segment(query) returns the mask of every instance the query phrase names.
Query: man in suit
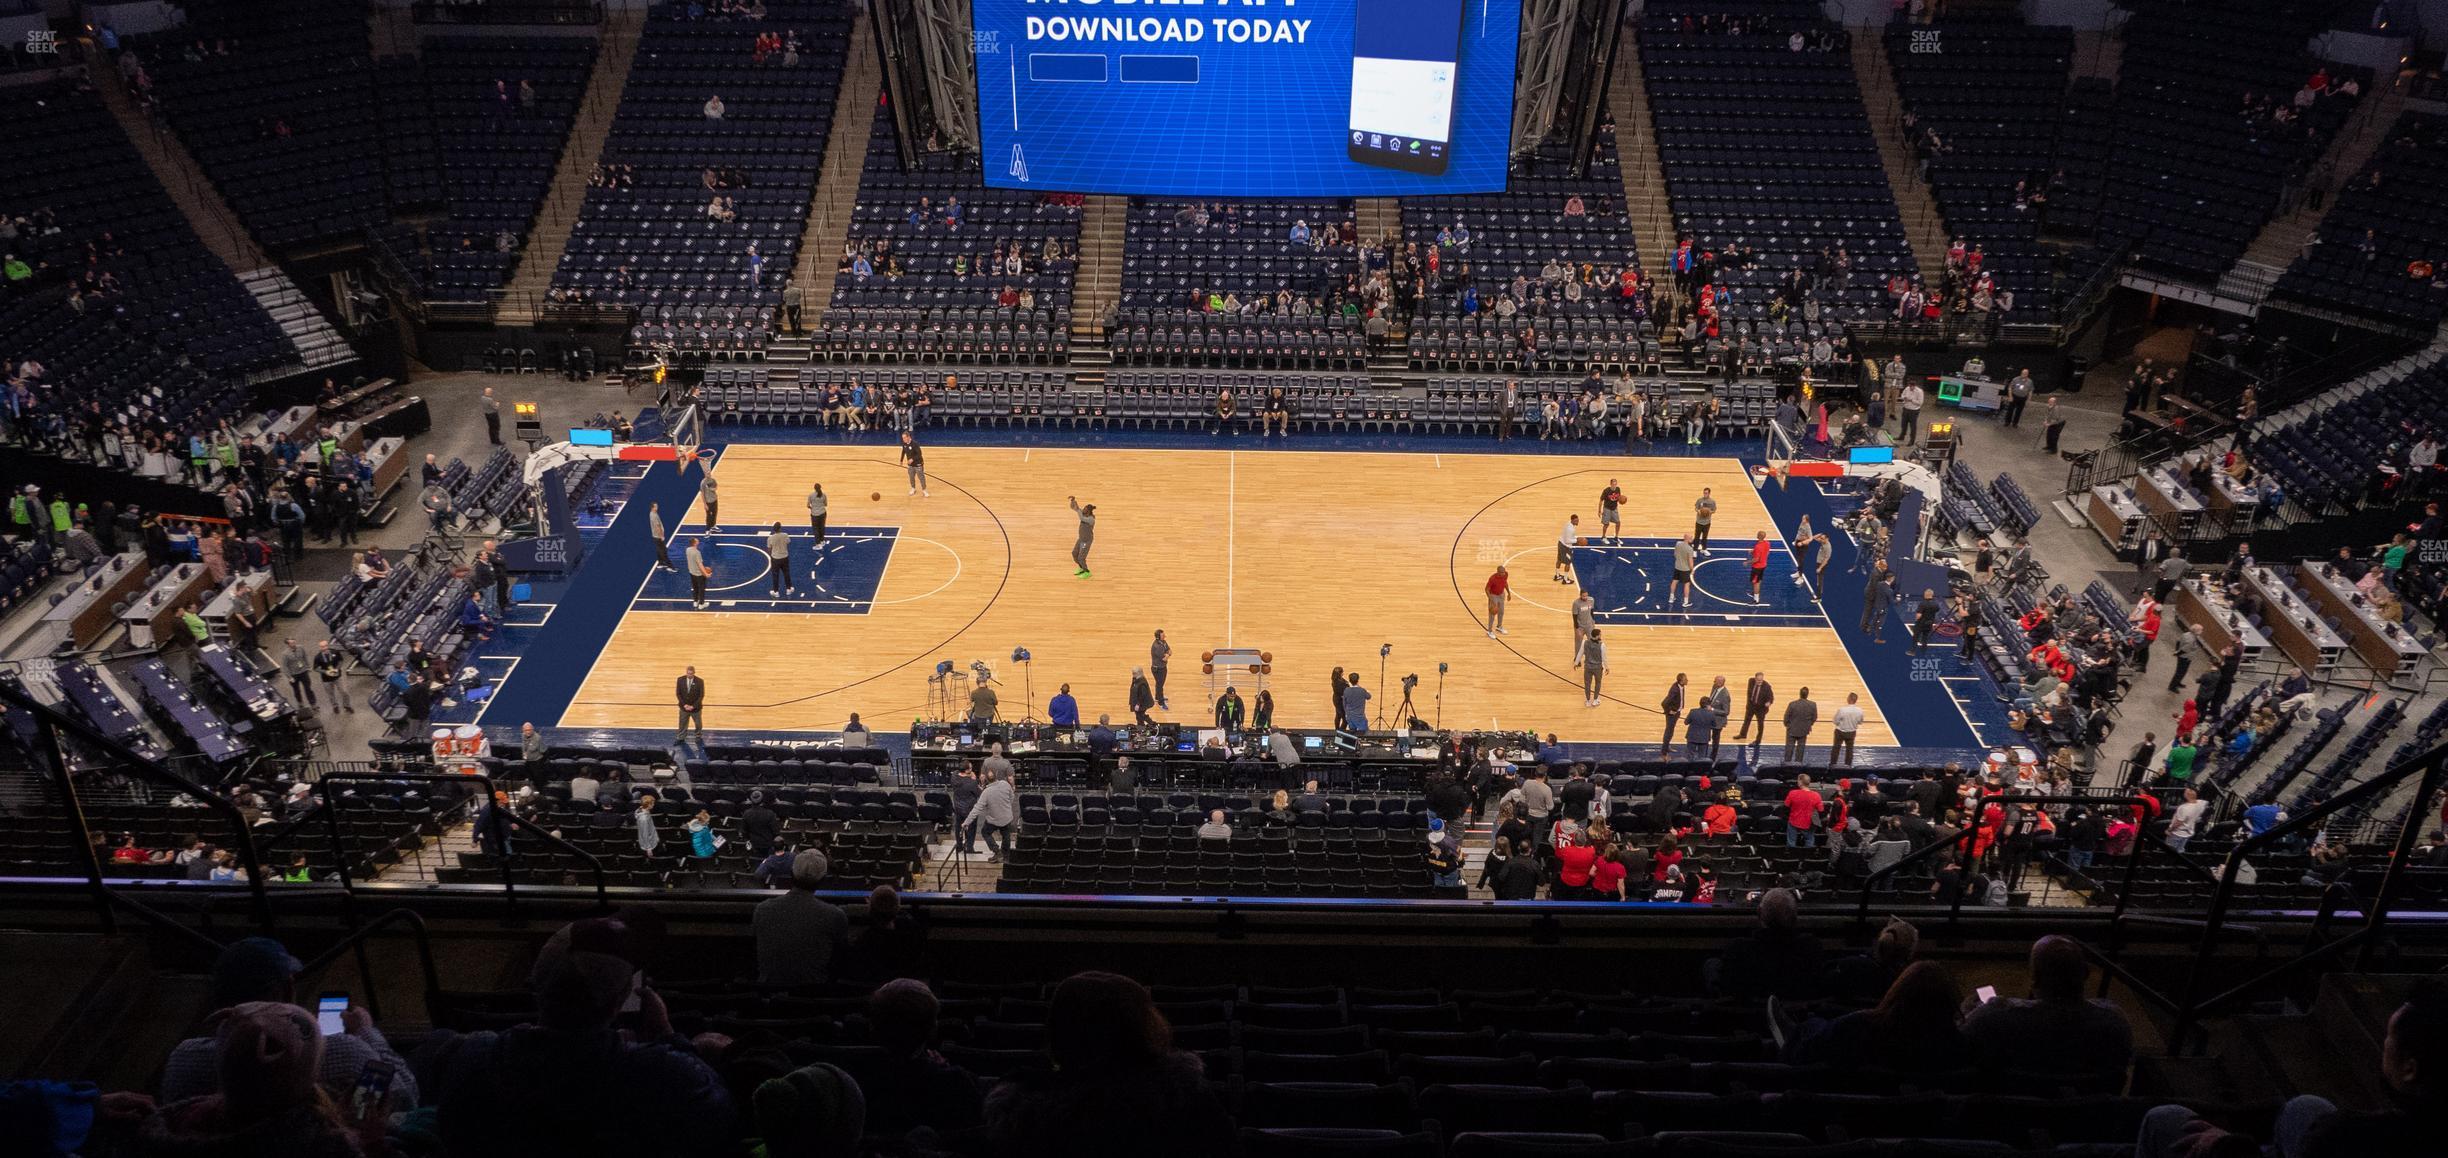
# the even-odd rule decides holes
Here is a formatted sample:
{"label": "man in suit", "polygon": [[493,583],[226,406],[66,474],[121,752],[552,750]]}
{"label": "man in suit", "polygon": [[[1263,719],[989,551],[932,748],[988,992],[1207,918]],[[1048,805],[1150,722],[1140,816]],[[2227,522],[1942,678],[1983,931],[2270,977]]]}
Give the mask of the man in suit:
{"label": "man in suit", "polygon": [[1804,686],[1794,700],[1789,701],[1783,718],[1786,735],[1784,758],[1789,764],[1802,761],[1809,734],[1814,729],[1818,716],[1818,706],[1810,697],[1810,690]]}
{"label": "man in suit", "polygon": [[1682,716],[1686,697],[1685,692],[1687,677],[1684,673],[1678,673],[1662,699],[1660,706],[1664,721],[1664,732],[1661,744],[1661,756],[1670,752],[1676,727]]}
{"label": "man in suit", "polygon": [[690,665],[676,683],[676,695],[679,714],[675,741],[684,740],[693,721],[700,741],[704,740],[702,713],[705,694],[705,683]]}
{"label": "man in suit", "polygon": [[1748,738],[1754,723],[1758,725],[1760,732],[1759,740],[1764,742],[1766,731],[1766,713],[1773,703],[1773,688],[1764,676],[1764,672],[1755,672],[1747,684],[1741,725],[1737,737],[1738,741]]}
{"label": "man in suit", "polygon": [[1704,697],[1691,708],[1686,717],[1687,755],[1696,758],[1705,755],[1713,760],[1716,754],[1717,738],[1722,726],[1723,717],[1713,708],[1710,700]]}

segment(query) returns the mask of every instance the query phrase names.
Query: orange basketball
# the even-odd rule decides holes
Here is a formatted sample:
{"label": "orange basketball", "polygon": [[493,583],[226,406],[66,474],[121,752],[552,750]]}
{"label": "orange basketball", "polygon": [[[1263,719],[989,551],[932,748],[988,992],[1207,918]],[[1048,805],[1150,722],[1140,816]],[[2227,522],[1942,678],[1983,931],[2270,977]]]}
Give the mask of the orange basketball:
{"label": "orange basketball", "polygon": [[1586,536],[1580,536],[1575,539],[1575,546],[1588,546],[1588,540]]}
{"label": "orange basketball", "polygon": [[1211,650],[1202,652],[1201,657],[1202,663],[1212,662],[1214,655],[1214,651]]}
{"label": "orange basketball", "polygon": [[871,492],[871,501],[880,501],[881,497],[880,491],[876,492]]}
{"label": "orange basketball", "polygon": [[1271,664],[1271,651],[1260,651],[1259,658],[1262,664]]}

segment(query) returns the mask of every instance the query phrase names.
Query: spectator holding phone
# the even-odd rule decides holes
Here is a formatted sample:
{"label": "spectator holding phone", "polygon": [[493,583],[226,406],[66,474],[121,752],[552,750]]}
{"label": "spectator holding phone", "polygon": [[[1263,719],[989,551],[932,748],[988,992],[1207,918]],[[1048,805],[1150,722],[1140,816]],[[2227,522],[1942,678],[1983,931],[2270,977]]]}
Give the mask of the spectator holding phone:
{"label": "spectator holding phone", "polygon": [[[238,940],[223,950],[212,969],[211,990],[214,1012],[204,1020],[204,1034],[186,1039],[173,1049],[165,1065],[159,1093],[164,1105],[211,1094],[220,1089],[226,1025],[237,1008],[252,1003],[279,1003],[295,1006],[311,1018],[311,1012],[298,1005],[295,982],[303,966],[280,942],[264,936]],[[390,1110],[407,1110],[419,1105],[419,1092],[415,1077],[363,1009],[354,1005],[341,1015],[342,1032],[325,1037],[314,1072],[317,1085],[339,1106],[350,1107],[361,1081],[387,1081]]]}

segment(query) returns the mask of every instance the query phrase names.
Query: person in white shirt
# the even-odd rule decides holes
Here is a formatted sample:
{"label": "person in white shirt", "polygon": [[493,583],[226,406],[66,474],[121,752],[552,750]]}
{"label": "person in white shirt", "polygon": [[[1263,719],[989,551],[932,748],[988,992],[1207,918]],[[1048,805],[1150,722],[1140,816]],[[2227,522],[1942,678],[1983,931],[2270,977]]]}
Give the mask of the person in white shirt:
{"label": "person in white shirt", "polygon": [[2183,802],[2174,810],[2166,835],[2166,844],[2180,853],[2195,835],[2208,808],[2208,803],[2202,800],[2198,789],[2189,787],[2185,790]]}
{"label": "person in white shirt", "polygon": [[710,97],[703,107],[704,118],[710,121],[717,121],[723,119],[725,111],[725,106],[718,94]]}
{"label": "person in white shirt", "polygon": [[1906,385],[1900,393],[1901,440],[1906,446],[1917,443],[1919,415],[1925,400],[1925,390],[1915,381]]}
{"label": "person in white shirt", "polygon": [[1840,752],[1845,765],[1852,765],[1857,731],[1867,715],[1858,703],[1859,693],[1848,693],[1845,704],[1837,709],[1832,716],[1833,735],[1829,763],[1832,768],[1837,764]]}
{"label": "person in white shirt", "polygon": [[1559,536],[1553,581],[1561,584],[1570,585],[1574,584],[1572,551],[1580,537],[1578,514],[1569,515]]}

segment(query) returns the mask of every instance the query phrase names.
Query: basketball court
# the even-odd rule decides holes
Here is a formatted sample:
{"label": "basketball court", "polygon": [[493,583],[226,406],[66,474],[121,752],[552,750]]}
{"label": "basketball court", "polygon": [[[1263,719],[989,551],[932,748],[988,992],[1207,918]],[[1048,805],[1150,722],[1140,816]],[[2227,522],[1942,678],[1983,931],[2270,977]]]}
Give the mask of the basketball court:
{"label": "basketball court", "polygon": [[[1394,722],[1404,674],[1421,676],[1410,714],[1447,728],[1538,728],[1570,741],[1656,743],[1663,723],[1656,705],[1675,674],[1688,671],[1694,696],[1722,674],[1737,693],[1753,671],[1765,672],[1782,702],[1808,686],[1826,718],[1850,691],[1863,695],[1865,745],[1899,742],[1846,646],[1793,573],[1794,558],[1737,458],[929,446],[930,495],[910,495],[893,446],[741,443],[712,452],[722,502],[713,528],[701,503],[664,513],[671,559],[696,535],[712,570],[707,611],[693,609],[684,577],[650,567],[643,515],[623,510],[609,534],[641,539],[640,551],[598,551],[586,566],[629,573],[586,576],[553,616],[618,616],[592,666],[575,647],[525,656],[576,687],[556,725],[569,729],[650,726],[672,707],[674,678],[692,664],[709,685],[706,725],[715,731],[837,731],[855,711],[876,731],[897,731],[930,712],[931,677],[948,662],[961,697],[975,660],[991,668],[1005,719],[1017,719],[1069,683],[1085,717],[1127,719],[1126,688],[1160,627],[1175,647],[1161,720],[1205,720],[1211,695],[1200,654],[1230,645],[1268,651],[1279,724],[1319,728],[1333,722],[1327,677],[1338,666],[1359,672],[1385,721]],[[1578,513],[1589,542],[1573,551],[1610,649],[1603,705],[1584,707],[1567,611],[1578,590],[1550,580],[1565,516]],[[1672,540],[1691,531],[1693,502],[1706,486],[1718,503],[1713,554],[1698,567],[1690,608],[1667,605]],[[1488,635],[1482,586],[1498,563],[1509,567],[1516,594],[1502,636]],[[1074,576],[1071,495],[1098,508],[1091,578]],[[765,540],[777,521],[792,537],[793,591],[773,593]],[[1599,539],[1597,496],[1612,478],[1627,492],[1621,540]],[[1762,529],[1775,545],[1759,604],[1749,596],[1747,548]],[[807,525],[806,496],[816,483],[830,496],[828,535],[820,552]],[[694,475],[662,481],[663,495],[694,494]]]}

